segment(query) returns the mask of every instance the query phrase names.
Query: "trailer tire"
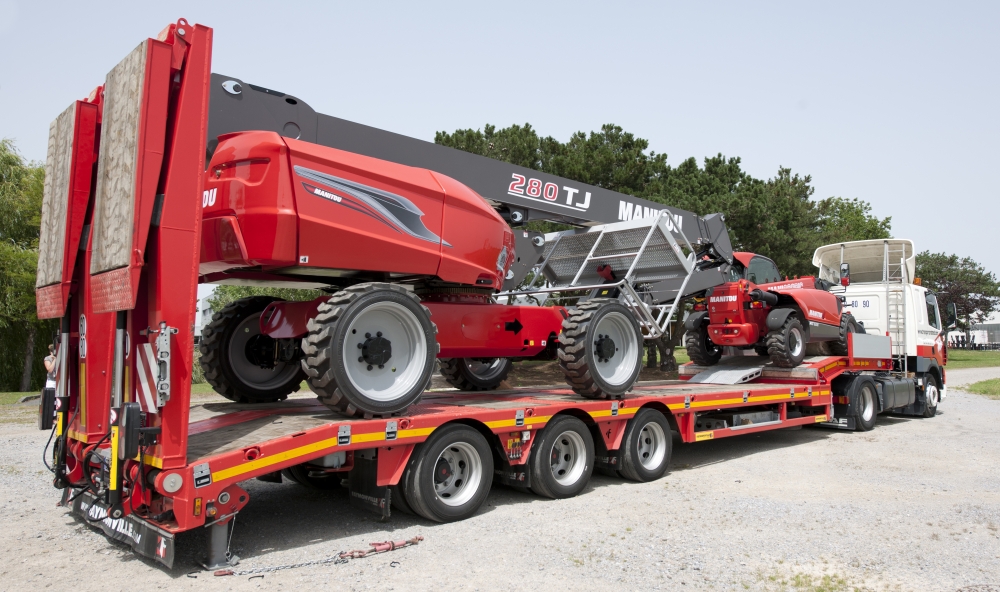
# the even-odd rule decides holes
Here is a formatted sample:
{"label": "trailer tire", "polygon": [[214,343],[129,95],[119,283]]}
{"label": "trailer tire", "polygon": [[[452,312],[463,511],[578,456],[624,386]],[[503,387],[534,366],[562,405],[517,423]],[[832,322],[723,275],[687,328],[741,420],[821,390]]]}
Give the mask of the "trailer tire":
{"label": "trailer tire", "polygon": [[488,359],[460,358],[439,358],[440,372],[447,382],[456,388],[463,391],[480,391],[495,390],[507,377],[513,365],[511,358],[488,358],[489,364],[482,361]]}
{"label": "trailer tire", "polygon": [[417,514],[435,522],[451,522],[465,519],[475,514],[485,501],[491,488],[493,476],[493,453],[484,436],[472,427],[461,424],[448,424],[435,430],[427,441],[417,447],[404,474],[406,479],[402,483],[407,504]]}
{"label": "trailer tire", "polygon": [[269,373],[248,358],[247,352],[255,339],[269,338],[259,333],[259,317],[268,304],[283,299],[267,296],[254,296],[234,301],[213,315],[212,321],[204,327],[199,347],[200,355],[200,364],[206,380],[217,393],[232,401],[242,403],[261,403],[285,400],[289,394],[296,391],[306,376],[297,362],[278,362]]}
{"label": "trailer tire", "polygon": [[569,498],[579,494],[586,486],[593,472],[595,450],[592,434],[585,424],[578,418],[567,415],[558,415],[547,423],[532,448],[528,461],[529,469],[531,473],[531,488],[538,495],[555,499]]}
{"label": "trailer tire", "polygon": [[934,417],[937,413],[937,408],[940,401],[940,389],[937,377],[931,373],[927,373],[923,375],[924,381],[925,405],[925,410],[921,417],[928,418]]}
{"label": "trailer tire", "polygon": [[848,333],[864,334],[865,330],[851,314],[846,313],[842,315],[840,327],[840,335],[838,340],[829,342],[830,350],[834,356],[848,356]]}
{"label": "trailer tire", "polygon": [[798,366],[805,357],[808,338],[806,332],[795,313],[788,315],[781,327],[768,333],[766,342],[772,363],[777,367],[792,368]]}
{"label": "trailer tire", "polygon": [[638,379],[642,364],[643,340],[639,325],[631,311],[614,299],[596,298],[587,301],[572,309],[563,323],[559,341],[558,358],[568,385],[578,394],[589,399],[604,399],[626,393]]}
{"label": "trailer tire", "polygon": [[878,397],[874,380],[864,374],[855,378],[851,387],[856,431],[870,431],[875,427],[878,414]]}
{"label": "trailer tire", "polygon": [[708,330],[706,325],[702,325],[698,327],[687,331],[685,338],[685,344],[688,356],[695,365],[702,366],[711,366],[717,364],[721,359],[723,352],[723,348],[713,343],[708,334]]}
{"label": "trailer tire", "polygon": [[672,439],[670,426],[663,413],[654,409],[643,408],[628,422],[623,437],[620,452],[621,464],[619,472],[625,478],[640,482],[649,482],[659,479],[667,472],[672,452]]}
{"label": "trailer tire", "polygon": [[367,283],[349,287],[335,294],[318,308],[318,315],[308,322],[309,334],[303,339],[302,346],[305,357],[302,362],[309,386],[325,406],[348,415],[368,418],[400,413],[419,400],[432,377],[434,361],[439,349],[436,339],[437,328],[431,320],[429,310],[421,304],[417,296],[400,286],[382,283]]}
{"label": "trailer tire", "polygon": [[414,515],[413,511],[406,500],[403,489],[400,485],[390,487],[391,506],[393,510],[398,510],[403,513],[409,515]]}

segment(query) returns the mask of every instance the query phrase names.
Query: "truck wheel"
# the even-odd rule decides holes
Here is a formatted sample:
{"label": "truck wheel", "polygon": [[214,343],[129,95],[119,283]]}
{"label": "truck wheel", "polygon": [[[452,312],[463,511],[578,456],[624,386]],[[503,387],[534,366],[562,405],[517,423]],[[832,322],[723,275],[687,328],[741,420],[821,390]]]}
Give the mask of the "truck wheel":
{"label": "truck wheel", "polygon": [[858,431],[869,431],[875,427],[878,413],[877,406],[877,397],[875,384],[873,380],[866,376],[859,376],[855,381],[853,387],[854,395],[853,399],[854,405],[855,429]]}
{"label": "truck wheel", "polygon": [[[268,304],[282,299],[266,296],[254,296],[235,301],[213,315],[212,321],[204,328],[199,348],[201,353],[200,362],[206,380],[220,395],[235,402],[246,403],[274,402],[286,399],[289,393],[295,392],[305,377],[298,361],[280,362],[265,359],[267,354],[274,351],[276,340],[260,332],[260,315]],[[274,364],[271,368],[262,367],[261,362]]]}
{"label": "truck wheel", "polygon": [[415,513],[435,522],[450,522],[465,519],[475,514],[487,498],[493,479],[493,454],[484,436],[471,427],[460,424],[449,424],[435,430],[429,439],[415,450],[407,471],[410,473],[403,483],[406,502]]}
{"label": "truck wheel", "polygon": [[795,315],[791,314],[787,318],[782,327],[769,333],[766,339],[769,354],[775,366],[790,368],[798,366],[804,359],[806,351],[807,337],[801,323]]}
{"label": "truck wheel", "polygon": [[923,375],[924,380],[925,402],[925,410],[922,416],[926,418],[934,417],[937,412],[937,408],[940,401],[940,391],[937,378],[932,374],[928,373]]}
{"label": "truck wheel", "polygon": [[643,408],[628,423],[623,437],[620,457],[621,461],[620,474],[625,478],[641,482],[650,482],[660,478],[667,472],[672,450],[672,438],[669,424],[662,413],[653,409]]}
{"label": "truck wheel", "polygon": [[834,356],[848,356],[848,333],[864,334],[865,330],[851,314],[843,314],[840,326],[840,336],[838,340],[829,342],[830,350]]}
{"label": "truck wheel", "polygon": [[602,399],[623,394],[631,388],[638,378],[641,368],[643,339],[638,324],[630,310],[614,299],[591,299],[581,304],[571,311],[569,317],[563,321],[558,353],[560,364],[569,385],[576,393],[590,399]]}
{"label": "truck wheel", "polygon": [[512,361],[508,358],[439,358],[441,374],[449,384],[463,391],[475,391],[494,390],[505,380],[512,367]]}
{"label": "truck wheel", "polygon": [[308,323],[309,334],[303,339],[302,348],[305,355],[302,366],[308,376],[308,384],[326,406],[349,415],[371,418],[375,415],[386,416],[403,411],[418,400],[429,382],[438,348],[435,337],[437,329],[430,319],[430,314],[415,295],[397,285],[368,283],[352,286],[337,293],[319,307],[319,314]]}
{"label": "truck wheel", "polygon": [[580,493],[588,483],[594,469],[594,442],[590,431],[582,421],[574,417],[566,415],[559,415],[549,421],[533,446],[528,462],[531,473],[532,490],[537,494],[546,497],[557,499],[572,497]]}
{"label": "truck wheel", "polygon": [[723,349],[711,341],[708,334],[707,326],[702,325],[696,329],[686,332],[685,344],[689,358],[695,365],[702,366],[711,366],[716,364],[721,360]]}

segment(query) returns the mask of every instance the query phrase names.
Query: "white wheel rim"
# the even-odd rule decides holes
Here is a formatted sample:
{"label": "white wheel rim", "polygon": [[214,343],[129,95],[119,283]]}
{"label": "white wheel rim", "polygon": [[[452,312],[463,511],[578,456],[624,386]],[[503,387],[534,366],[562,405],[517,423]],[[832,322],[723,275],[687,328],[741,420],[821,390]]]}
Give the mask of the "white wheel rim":
{"label": "white wheel rim", "polygon": [[927,403],[928,407],[933,408],[937,407],[939,400],[940,395],[937,387],[933,384],[927,384],[925,388]]}
{"label": "white wheel rim", "polygon": [[642,427],[638,435],[638,440],[636,448],[638,458],[641,465],[646,469],[652,471],[658,469],[662,464],[666,451],[666,438],[663,428],[657,423],[651,421]]}
{"label": "white wheel rim", "polygon": [[574,431],[565,431],[555,439],[549,455],[552,475],[556,482],[564,486],[572,486],[580,480],[586,468],[586,447],[582,437]]}
{"label": "white wheel rim", "polygon": [[792,357],[798,357],[802,351],[804,346],[804,342],[801,330],[795,327],[792,327],[789,332],[789,338],[788,348]]}
{"label": "white wheel rim", "polygon": [[471,373],[482,380],[489,380],[499,375],[503,368],[506,362],[506,358],[494,358],[485,360],[468,358],[464,362]]}
{"label": "white wheel rim", "polygon": [[872,419],[874,415],[874,398],[872,389],[869,385],[865,385],[862,389],[861,394],[862,414],[861,412],[862,419],[866,422]]}
{"label": "white wheel rim", "polygon": [[292,363],[276,362],[272,369],[263,368],[250,361],[245,353],[250,340],[261,334],[259,320],[261,314],[255,314],[246,318],[236,327],[231,336],[226,354],[231,368],[240,380],[249,386],[265,390],[281,386],[294,376],[299,368],[298,362]]}
{"label": "white wheel rim", "polygon": [[[639,363],[638,348],[638,341],[630,318],[619,312],[611,312],[600,318],[592,334],[589,337],[593,360],[593,368],[600,377],[609,385],[618,386],[624,385],[630,381],[636,367]],[[615,347],[615,351],[607,361],[599,357],[596,342],[601,338],[613,340]]]}
{"label": "white wheel rim", "polygon": [[[403,397],[424,379],[424,363],[427,353],[426,337],[416,315],[403,305],[393,302],[384,301],[372,304],[355,316],[347,330],[343,346],[343,360],[346,373],[351,383],[361,394],[374,401],[387,402]],[[366,334],[375,336],[380,332],[391,344],[391,357],[384,366],[371,365],[360,359],[362,350],[357,346],[366,341]]]}
{"label": "white wheel rim", "polygon": [[467,503],[477,493],[483,478],[483,467],[481,458],[475,448],[471,444],[464,442],[456,442],[443,450],[439,455],[435,463],[434,487],[436,496],[443,504],[454,507]]}

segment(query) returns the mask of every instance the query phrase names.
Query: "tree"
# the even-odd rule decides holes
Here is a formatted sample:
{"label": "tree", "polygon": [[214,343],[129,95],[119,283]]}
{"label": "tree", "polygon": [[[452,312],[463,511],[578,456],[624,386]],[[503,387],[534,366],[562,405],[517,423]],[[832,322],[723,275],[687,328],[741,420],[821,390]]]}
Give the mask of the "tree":
{"label": "tree", "polygon": [[940,308],[954,302],[957,308],[959,329],[967,332],[972,324],[981,324],[994,312],[1000,309],[1000,286],[995,275],[971,258],[960,258],[956,255],[923,251],[916,256],[916,276],[921,278],[922,284],[937,293]]}
{"label": "tree", "polygon": [[234,301],[251,296],[271,296],[285,300],[295,301],[312,300],[324,294],[320,290],[249,286],[220,285],[207,300],[208,304],[214,311],[218,311]]}
{"label": "tree", "polygon": [[44,372],[41,362],[48,343],[47,338],[37,339],[54,331],[55,323],[51,321],[39,321],[36,315],[34,291],[44,174],[44,167],[26,161],[17,151],[12,141],[4,139],[0,141],[0,390],[28,390],[41,385]]}

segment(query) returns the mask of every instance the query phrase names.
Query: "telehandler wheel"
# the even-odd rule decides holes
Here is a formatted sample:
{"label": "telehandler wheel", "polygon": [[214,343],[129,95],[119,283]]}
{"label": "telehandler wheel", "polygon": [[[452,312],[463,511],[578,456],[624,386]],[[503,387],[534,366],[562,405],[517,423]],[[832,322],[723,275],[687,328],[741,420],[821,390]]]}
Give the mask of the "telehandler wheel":
{"label": "telehandler wheel", "polygon": [[569,498],[579,494],[586,486],[593,472],[595,451],[593,437],[586,425],[578,418],[567,415],[556,415],[542,430],[529,455],[528,464],[531,475],[531,489],[538,495],[555,499]]}
{"label": "telehandler wheel", "polygon": [[512,360],[508,358],[438,358],[441,374],[449,384],[463,391],[475,391],[494,390],[505,380],[512,367]]}
{"label": "telehandler wheel", "polygon": [[558,352],[561,367],[568,383],[575,392],[587,398],[602,399],[624,394],[631,388],[638,378],[641,367],[643,348],[643,339],[638,323],[629,309],[613,299],[591,299],[581,304],[571,311],[569,318],[563,321]]}
{"label": "telehandler wheel", "polygon": [[840,336],[838,340],[829,342],[830,349],[833,355],[844,356],[848,355],[848,333],[864,334],[865,330],[851,314],[846,313],[842,315],[840,327]]}
{"label": "telehandler wheel", "polygon": [[798,366],[803,360],[806,353],[807,335],[796,314],[790,314],[780,328],[771,332],[767,335],[766,342],[771,359],[775,366],[790,368]]}
{"label": "telehandler wheel", "polygon": [[485,437],[475,429],[464,424],[449,424],[435,430],[427,441],[416,448],[406,470],[405,482],[400,481],[404,488],[404,496],[410,508],[416,513],[434,522],[450,522],[465,519],[475,514],[485,501],[491,488],[493,477],[493,453]]}
{"label": "telehandler wheel", "polygon": [[755,346],[754,349],[756,355],[763,357],[769,356],[769,351],[766,345],[761,346]]}
{"label": "telehandler wheel", "polygon": [[660,478],[667,472],[672,450],[672,438],[669,424],[664,414],[654,409],[643,408],[629,421],[624,434],[620,450],[621,463],[619,473],[625,478],[641,482],[650,482]]}
{"label": "telehandler wheel", "polygon": [[701,366],[709,366],[717,364],[722,356],[723,348],[713,343],[708,334],[707,326],[703,325],[695,329],[688,331],[685,338],[685,344],[689,358],[695,364]]}
{"label": "telehandler wheel", "polygon": [[337,293],[319,307],[317,316],[308,323],[309,334],[301,342],[305,358],[302,362],[309,386],[326,406],[349,415],[369,418],[402,412],[418,401],[430,380],[438,347],[436,340],[437,329],[430,319],[430,313],[414,294],[395,284],[369,283],[349,287]]}
{"label": "telehandler wheel", "polygon": [[[204,328],[199,348],[201,354],[200,363],[206,380],[216,392],[233,401],[243,403],[258,403],[279,401],[287,398],[288,394],[296,391],[305,377],[298,360],[283,362],[266,359],[266,354],[275,351],[275,340],[260,332],[260,315],[268,304],[282,299],[266,296],[254,296],[235,301],[213,315],[212,321]],[[270,369],[262,366],[262,361],[273,365]]]}

